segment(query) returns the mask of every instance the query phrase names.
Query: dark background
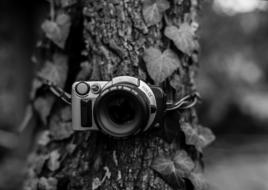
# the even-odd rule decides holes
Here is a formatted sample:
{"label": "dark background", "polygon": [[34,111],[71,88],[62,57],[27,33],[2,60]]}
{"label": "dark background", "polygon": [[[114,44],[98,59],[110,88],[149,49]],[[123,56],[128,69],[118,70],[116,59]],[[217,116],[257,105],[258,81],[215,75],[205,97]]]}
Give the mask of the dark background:
{"label": "dark background", "polygon": [[[267,150],[268,140],[268,51],[268,10],[266,1],[250,0],[217,0],[213,1],[205,1],[201,7],[199,35],[202,49],[200,56],[200,69],[196,79],[198,88],[204,101],[198,107],[200,122],[211,129],[216,133],[217,139],[205,152],[206,172],[207,177],[214,189],[225,190],[263,190],[268,189],[268,158]],[[29,144],[32,140],[29,136],[23,138],[18,148],[12,148],[14,144],[14,138],[9,138],[9,132],[16,132],[22,120],[27,103],[34,69],[30,61],[33,49],[40,33],[40,25],[46,13],[48,2],[40,0],[36,1],[19,1],[0,0],[0,126],[0,177],[0,189],[5,186],[15,186],[16,182],[20,180],[17,176],[22,170],[24,160]]]}

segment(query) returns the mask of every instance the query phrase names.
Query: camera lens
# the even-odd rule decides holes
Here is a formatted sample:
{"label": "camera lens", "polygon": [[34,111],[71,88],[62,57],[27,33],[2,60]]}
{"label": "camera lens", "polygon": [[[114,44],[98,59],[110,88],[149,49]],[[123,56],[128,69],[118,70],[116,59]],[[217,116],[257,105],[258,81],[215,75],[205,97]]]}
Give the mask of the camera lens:
{"label": "camera lens", "polygon": [[109,97],[111,98],[111,102],[108,102],[107,109],[108,109],[108,113],[112,121],[120,125],[129,123],[130,122],[135,118],[136,112],[135,110],[137,109],[135,103],[134,105],[134,101],[130,98],[121,94],[121,95]]}
{"label": "camera lens", "polygon": [[[133,134],[139,130],[142,130],[146,125],[148,121],[149,115],[149,105],[147,99],[142,92],[133,85],[127,84],[110,87],[110,90],[103,95],[101,94],[96,100],[94,106],[94,116],[97,126],[104,132],[116,137],[124,137]],[[127,87],[129,88],[124,88],[121,86]]]}

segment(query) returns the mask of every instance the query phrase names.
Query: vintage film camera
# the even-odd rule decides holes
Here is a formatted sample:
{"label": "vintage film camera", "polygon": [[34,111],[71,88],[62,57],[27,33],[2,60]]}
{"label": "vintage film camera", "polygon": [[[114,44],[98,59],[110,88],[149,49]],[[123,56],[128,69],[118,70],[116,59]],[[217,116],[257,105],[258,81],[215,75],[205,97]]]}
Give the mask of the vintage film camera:
{"label": "vintage film camera", "polygon": [[74,130],[82,131],[87,130],[99,130],[106,134],[116,137],[125,137],[145,131],[158,122],[163,115],[166,104],[166,99],[163,90],[159,87],[149,85],[140,79],[128,76],[120,76],[114,78],[110,81],[85,81],[75,82],[72,87],[72,126]]}

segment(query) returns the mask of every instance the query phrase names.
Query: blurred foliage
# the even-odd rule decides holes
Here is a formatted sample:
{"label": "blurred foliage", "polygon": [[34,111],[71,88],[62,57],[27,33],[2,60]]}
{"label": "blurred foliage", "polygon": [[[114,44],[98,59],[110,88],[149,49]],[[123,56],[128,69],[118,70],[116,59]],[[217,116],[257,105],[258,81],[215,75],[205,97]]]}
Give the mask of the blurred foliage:
{"label": "blurred foliage", "polygon": [[231,16],[214,7],[211,2],[207,2],[203,6],[201,21],[201,28],[200,32],[202,49],[201,54],[200,69],[197,81],[199,90],[204,100],[199,109],[202,122],[209,126],[213,127],[216,132],[227,133],[234,132],[239,133],[267,131],[265,127],[268,121],[268,90],[267,86],[268,78],[268,54],[266,53],[268,50],[268,24],[268,12],[257,10],[252,12],[236,14]]}

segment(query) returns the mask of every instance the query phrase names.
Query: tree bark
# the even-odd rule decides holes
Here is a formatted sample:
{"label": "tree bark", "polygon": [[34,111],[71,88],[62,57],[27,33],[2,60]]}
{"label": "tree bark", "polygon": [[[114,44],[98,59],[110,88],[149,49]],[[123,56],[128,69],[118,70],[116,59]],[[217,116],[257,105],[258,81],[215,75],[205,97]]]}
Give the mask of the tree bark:
{"label": "tree bark", "polygon": [[[149,83],[160,85],[165,91],[169,100],[175,101],[195,90],[194,77],[197,66],[196,50],[188,54],[183,47],[179,49],[175,41],[168,38],[164,33],[165,26],[172,25],[179,28],[184,24],[191,26],[197,25],[196,20],[196,14],[199,4],[197,0],[176,0],[168,1],[170,7],[164,12],[159,11],[155,16],[160,13],[160,20],[155,23],[148,20],[143,10],[148,3],[160,9],[162,1],[132,0],[103,0],[99,1],[89,0],[80,1],[64,0],[60,2],[51,0],[50,20],[58,25],[63,36],[67,30],[68,38],[65,43],[64,39],[59,40],[43,26],[46,36],[42,41],[42,45],[38,47],[39,51],[36,55],[36,62],[41,65],[36,75],[52,80],[69,91],[74,80],[108,80],[116,76],[125,75],[138,77]],[[36,79],[32,95],[34,108],[40,117],[40,125],[44,124],[48,128],[40,137],[33,153],[29,159],[28,177],[23,188],[28,189],[62,190],[67,189],[138,189],[146,190],[189,189],[204,189],[205,186],[201,179],[202,167],[202,155],[200,146],[189,139],[186,125],[189,125],[191,130],[201,131],[194,108],[183,111],[176,111],[166,116],[160,126],[151,128],[148,132],[124,139],[115,139],[98,132],[72,132],[71,127],[71,108],[57,100],[50,93],[43,89],[41,82]],[[162,51],[168,48],[174,52],[179,58],[179,67],[164,82],[153,79],[146,68],[146,62],[143,58],[145,50],[151,47],[157,48]],[[183,151],[189,155],[183,164],[187,169],[187,159],[195,166],[189,170],[193,173],[181,172],[174,172],[172,168],[167,171],[152,166],[157,159],[164,157],[168,160],[172,160],[178,151]],[[66,29],[68,24],[61,24],[62,18],[57,18],[64,13],[69,16],[71,25],[70,30]],[[55,77],[51,72],[59,67],[59,76]],[[48,69],[49,62],[53,68]]]}

